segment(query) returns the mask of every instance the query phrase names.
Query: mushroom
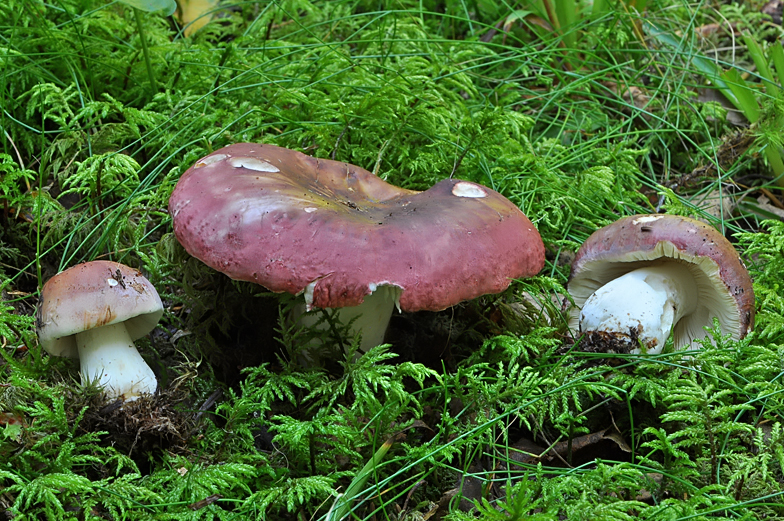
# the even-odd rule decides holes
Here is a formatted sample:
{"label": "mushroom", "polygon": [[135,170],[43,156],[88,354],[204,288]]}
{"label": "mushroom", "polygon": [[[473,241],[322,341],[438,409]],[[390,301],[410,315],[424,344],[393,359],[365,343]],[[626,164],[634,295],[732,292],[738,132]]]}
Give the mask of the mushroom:
{"label": "mushroom", "polygon": [[343,162],[314,158],[295,151],[271,145],[244,143],[230,145],[201,159],[183,174],[170,198],[169,209],[177,239],[190,254],[233,279],[254,282],[276,292],[303,294],[306,308],[341,308],[340,319],[347,322],[349,315],[362,315],[362,350],[381,344],[393,307],[406,311],[441,310],[473,297],[505,290],[513,278],[533,276],[544,266],[544,247],[538,231],[518,207],[496,192],[473,182],[448,179],[421,193],[392,186],[366,170]]}
{"label": "mushroom", "polygon": [[163,312],[162,303],[154,287],[139,271],[119,263],[107,261],[92,261],[75,266],[57,274],[44,285],[36,315],[39,344],[52,355],[79,358],[83,383],[95,381],[104,388],[109,397],[133,401],[143,393],[154,393],[157,387],[156,376],[137,351],[133,341],[147,334],[155,327]]}
{"label": "mushroom", "polygon": [[714,316],[720,321],[722,333],[737,339],[743,338],[753,326],[755,309],[752,283],[747,271],[731,243],[713,227],[690,218],[671,215],[654,214],[625,217],[597,231],[589,237],[576,254],[567,288],[577,306],[570,312],[570,326],[584,336],[583,347],[598,351],[613,350],[638,353],[642,351],[652,354],[660,353],[672,332],[674,349],[689,348],[693,341],[706,337],[705,326],[711,326]]}

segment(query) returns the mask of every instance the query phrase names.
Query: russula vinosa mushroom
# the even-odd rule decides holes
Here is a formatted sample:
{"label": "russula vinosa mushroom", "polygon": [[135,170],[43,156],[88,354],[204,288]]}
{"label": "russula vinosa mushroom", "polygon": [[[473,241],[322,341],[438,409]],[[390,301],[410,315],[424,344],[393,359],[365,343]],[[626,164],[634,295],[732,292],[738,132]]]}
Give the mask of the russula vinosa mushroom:
{"label": "russula vinosa mushroom", "polygon": [[75,266],[57,274],[44,284],[36,316],[38,337],[41,346],[52,355],[79,358],[83,384],[93,380],[103,386],[109,398],[136,399],[143,393],[154,393],[157,387],[155,375],[138,352],[133,341],[147,334],[155,327],[163,312],[162,302],[152,284],[137,270],[116,262],[104,261],[92,261]]}
{"label": "russula vinosa mushroom", "polygon": [[654,214],[625,217],[597,231],[589,237],[578,251],[573,262],[568,289],[576,304],[570,315],[570,326],[583,336],[583,346],[600,351],[615,350],[634,352],[660,353],[672,331],[675,349],[692,347],[692,341],[706,337],[705,326],[711,326],[714,317],[719,319],[723,334],[729,334],[736,339],[743,338],[753,325],[755,308],[752,283],[747,271],[731,243],[715,228],[693,219],[672,215]]}
{"label": "russula vinosa mushroom", "polygon": [[342,308],[340,320],[348,320],[347,315],[362,315],[362,350],[381,343],[394,305],[403,311],[440,310],[484,294],[497,293],[508,287],[511,279],[531,276],[542,270],[545,250],[537,230],[518,207],[496,192],[473,182],[445,179],[423,193],[394,187],[364,169],[343,162],[314,158],[295,151],[271,145],[244,143],[230,145],[203,158],[182,175],[168,203],[176,237],[190,254],[233,279],[254,282],[276,292],[303,294],[307,308]]}

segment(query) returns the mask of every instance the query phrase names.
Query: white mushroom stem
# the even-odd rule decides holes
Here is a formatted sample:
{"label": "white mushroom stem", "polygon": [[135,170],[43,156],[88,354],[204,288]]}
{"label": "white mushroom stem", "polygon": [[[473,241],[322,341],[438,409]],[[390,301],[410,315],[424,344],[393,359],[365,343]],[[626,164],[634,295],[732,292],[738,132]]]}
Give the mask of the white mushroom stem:
{"label": "white mushroom stem", "polygon": [[95,328],[77,334],[76,338],[83,382],[94,381],[105,388],[106,393],[112,398],[122,398],[127,401],[135,400],[143,393],[154,393],[157,387],[157,381],[153,372],[138,352],[124,324],[120,323]]}
{"label": "white mushroom stem", "polygon": [[[610,333],[631,341],[630,330],[638,332],[637,338],[646,348],[646,353],[655,354],[661,352],[673,328],[681,318],[695,310],[698,298],[697,287],[688,268],[682,264],[674,262],[659,266],[640,268],[613,280],[596,290],[584,303],[580,316],[580,333],[597,332]],[[641,349],[637,348],[631,351],[639,354]]]}
{"label": "white mushroom stem", "polygon": [[[351,333],[360,332],[362,339],[359,347],[362,352],[367,352],[372,348],[383,343],[384,337],[394,308],[398,306],[401,290],[397,286],[385,284],[376,287],[372,293],[364,298],[363,303],[357,306],[340,308],[336,315],[341,324],[346,324],[356,318],[352,324]],[[310,327],[316,324],[322,318],[317,314],[299,316],[300,324]],[[301,310],[295,311],[295,318],[304,312],[304,304]]]}

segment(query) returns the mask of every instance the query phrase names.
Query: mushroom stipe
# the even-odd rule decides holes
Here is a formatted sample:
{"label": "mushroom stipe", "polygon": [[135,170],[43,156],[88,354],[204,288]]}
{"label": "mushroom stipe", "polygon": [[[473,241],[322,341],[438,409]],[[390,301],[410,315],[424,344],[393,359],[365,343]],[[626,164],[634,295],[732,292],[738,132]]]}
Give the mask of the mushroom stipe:
{"label": "mushroom stipe", "polygon": [[304,295],[307,309],[356,307],[379,288],[390,288],[382,315],[379,333],[363,333],[363,349],[380,343],[393,305],[405,311],[428,310],[437,311],[478,296],[503,291],[513,279],[534,276],[544,266],[544,248],[538,231],[518,207],[495,191],[472,182],[448,179],[421,193],[392,186],[366,170],[346,163],[311,157],[296,151],[270,145],[243,143],[228,146],[200,160],[182,175],[168,203],[176,237],[190,254],[233,279],[257,283],[272,291]]}

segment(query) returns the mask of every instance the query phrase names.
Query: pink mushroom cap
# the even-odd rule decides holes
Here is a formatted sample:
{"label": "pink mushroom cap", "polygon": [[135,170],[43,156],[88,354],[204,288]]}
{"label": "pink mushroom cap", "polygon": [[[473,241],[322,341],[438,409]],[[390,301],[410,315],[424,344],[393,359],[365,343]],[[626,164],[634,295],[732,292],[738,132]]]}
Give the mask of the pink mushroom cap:
{"label": "pink mushroom cap", "polygon": [[228,146],[201,159],[183,174],[169,200],[175,235],[190,254],[233,279],[257,283],[275,292],[305,293],[308,306],[335,308],[358,305],[379,286],[390,285],[402,289],[399,305],[403,311],[440,310],[480,295],[502,292],[513,279],[536,275],[544,266],[544,247],[537,229],[516,205],[489,188],[467,181],[448,179],[421,193],[392,186],[366,170],[346,163],[317,158],[273,145],[242,143]]}
{"label": "pink mushroom cap", "polygon": [[99,260],[79,264],[57,274],[46,282],[41,291],[41,297],[36,316],[39,342],[46,351],[55,356],[78,358],[76,334],[103,326],[124,323],[132,340],[143,337],[154,329],[163,313],[163,304],[153,285],[137,270],[117,262]]}

